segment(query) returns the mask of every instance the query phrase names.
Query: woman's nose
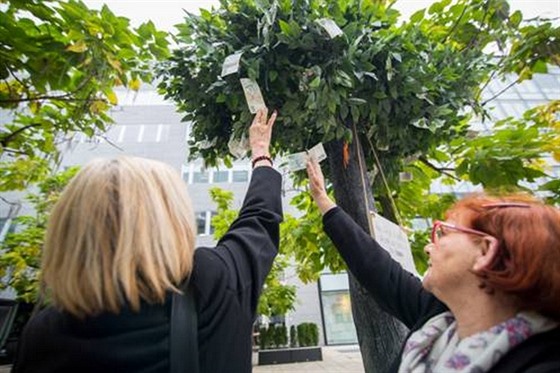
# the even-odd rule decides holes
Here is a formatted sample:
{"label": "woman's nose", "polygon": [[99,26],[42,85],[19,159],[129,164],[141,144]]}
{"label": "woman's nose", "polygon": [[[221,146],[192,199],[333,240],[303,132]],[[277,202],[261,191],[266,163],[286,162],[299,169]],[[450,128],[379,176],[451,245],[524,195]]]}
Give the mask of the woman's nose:
{"label": "woman's nose", "polygon": [[431,254],[431,250],[433,249],[434,245],[434,244],[430,242],[430,243],[427,244],[424,248],[425,253],[429,255]]}

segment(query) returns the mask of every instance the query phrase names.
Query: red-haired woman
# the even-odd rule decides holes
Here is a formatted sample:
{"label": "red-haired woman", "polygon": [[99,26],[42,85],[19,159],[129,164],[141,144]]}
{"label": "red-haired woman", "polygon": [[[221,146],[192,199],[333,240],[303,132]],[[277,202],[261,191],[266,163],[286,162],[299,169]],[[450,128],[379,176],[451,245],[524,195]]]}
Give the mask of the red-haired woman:
{"label": "red-haired woman", "polygon": [[447,213],[445,222],[435,222],[432,233],[432,241],[425,249],[429,256],[429,268],[422,281],[404,270],[327,195],[321,170],[317,162],[311,160],[307,165],[311,194],[323,214],[324,228],[353,274],[385,310],[403,322],[411,330],[400,354],[393,364],[390,372],[529,372],[533,373],[560,372],[560,210],[527,196],[492,197],[481,194],[465,198],[452,207]]}

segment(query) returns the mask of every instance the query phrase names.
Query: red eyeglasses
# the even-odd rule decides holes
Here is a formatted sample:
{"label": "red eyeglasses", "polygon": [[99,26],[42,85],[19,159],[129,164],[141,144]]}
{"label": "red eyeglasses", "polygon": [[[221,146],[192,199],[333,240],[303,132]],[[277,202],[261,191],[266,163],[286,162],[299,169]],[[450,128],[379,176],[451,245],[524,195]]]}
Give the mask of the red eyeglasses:
{"label": "red eyeglasses", "polygon": [[[448,223],[440,221],[435,221],[432,228],[431,237],[431,241],[434,245],[444,234],[444,228],[462,232],[464,233],[477,235],[483,237],[490,237],[496,241],[498,240],[494,237],[481,231],[476,230],[469,228],[458,226]],[[530,204],[521,202],[498,202],[494,203],[489,203],[481,206],[488,209],[493,208],[529,208],[532,206]]]}
{"label": "red eyeglasses", "polygon": [[465,233],[472,234],[484,237],[484,236],[488,236],[493,237],[488,234],[480,231],[469,228],[457,226],[452,224],[440,221],[435,221],[432,228],[431,237],[431,243],[436,244],[439,239],[444,235],[444,229],[448,229],[458,231]]}

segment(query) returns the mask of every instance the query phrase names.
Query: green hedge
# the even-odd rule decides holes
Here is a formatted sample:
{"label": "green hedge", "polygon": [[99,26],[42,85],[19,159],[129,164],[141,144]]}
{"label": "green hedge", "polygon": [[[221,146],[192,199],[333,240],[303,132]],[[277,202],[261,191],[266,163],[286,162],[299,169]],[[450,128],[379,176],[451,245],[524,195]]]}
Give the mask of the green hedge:
{"label": "green hedge", "polygon": [[271,325],[267,328],[260,328],[259,333],[259,344],[261,349],[268,349],[286,347],[288,346],[288,335],[286,326],[282,324],[277,325]]}
{"label": "green hedge", "polygon": [[297,336],[299,347],[317,346],[319,339],[319,334],[318,327],[316,324],[308,322],[309,323],[302,323],[297,326]]}
{"label": "green hedge", "polygon": [[318,327],[316,324],[308,322],[309,323],[302,323],[296,326],[293,325],[290,327],[289,340],[287,327],[283,324],[270,325],[268,328],[259,328],[259,345],[261,349],[270,349],[288,347],[298,347],[296,346],[302,347],[317,346],[319,339],[319,332]]}

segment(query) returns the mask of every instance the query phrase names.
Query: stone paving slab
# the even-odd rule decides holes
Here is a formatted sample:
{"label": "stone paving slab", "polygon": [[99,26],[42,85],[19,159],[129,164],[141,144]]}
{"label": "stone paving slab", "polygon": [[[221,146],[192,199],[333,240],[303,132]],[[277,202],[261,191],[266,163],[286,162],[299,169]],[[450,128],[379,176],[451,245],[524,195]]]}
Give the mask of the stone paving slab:
{"label": "stone paving slab", "polygon": [[[253,373],[313,373],[317,372],[328,373],[364,373],[361,355],[358,346],[328,346],[322,348],[323,361],[302,363],[282,364],[261,366],[253,365]],[[10,373],[11,366],[0,366],[0,373]],[[253,360],[256,361],[256,355]]]}

